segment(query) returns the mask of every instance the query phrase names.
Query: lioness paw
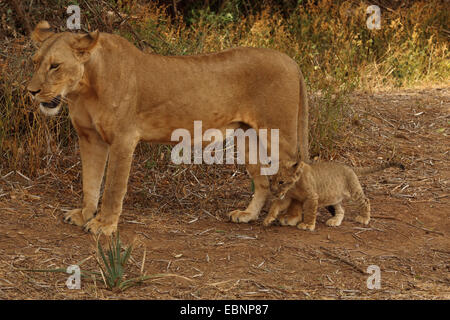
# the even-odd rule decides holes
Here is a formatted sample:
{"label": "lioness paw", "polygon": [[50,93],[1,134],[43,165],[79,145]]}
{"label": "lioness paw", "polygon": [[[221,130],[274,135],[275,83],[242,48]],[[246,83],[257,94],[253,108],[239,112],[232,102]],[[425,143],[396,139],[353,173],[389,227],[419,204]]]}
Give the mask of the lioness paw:
{"label": "lioness paw", "polygon": [[366,225],[369,223],[370,219],[370,217],[357,216],[355,219],[356,222]]}
{"label": "lioness paw", "polygon": [[247,223],[251,221],[256,220],[257,216],[250,212],[237,210],[235,210],[229,213],[229,217],[232,222],[239,223]]}
{"label": "lioness paw", "polygon": [[300,230],[305,230],[314,231],[315,227],[315,225],[311,225],[303,223],[299,223],[297,226],[297,228],[302,229]]}
{"label": "lioness paw", "polygon": [[284,215],[278,219],[281,225],[284,226],[296,226],[301,219],[301,216],[295,215],[297,216]]}
{"label": "lioness paw", "polygon": [[102,221],[101,217],[97,216],[96,218],[92,219],[83,226],[84,231],[89,232],[96,235],[102,234],[108,236],[109,236],[114,232],[117,230],[117,222]]}
{"label": "lioness paw", "polygon": [[75,225],[80,226],[82,226],[88,221],[84,218],[86,217],[83,215],[83,209],[74,209],[65,213],[64,214],[64,222]]}
{"label": "lioness paw", "polygon": [[271,216],[268,216],[264,219],[263,224],[266,227],[270,225],[270,224],[276,219]]}

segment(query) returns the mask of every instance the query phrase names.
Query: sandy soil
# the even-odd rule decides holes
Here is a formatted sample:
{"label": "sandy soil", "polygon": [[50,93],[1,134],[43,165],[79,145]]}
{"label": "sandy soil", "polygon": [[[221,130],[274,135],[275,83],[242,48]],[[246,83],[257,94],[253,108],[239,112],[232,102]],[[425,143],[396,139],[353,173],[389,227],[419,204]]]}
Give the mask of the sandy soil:
{"label": "sandy soil", "polygon": [[[357,166],[373,165],[388,157],[393,149],[408,168],[404,171],[394,169],[361,178],[362,185],[371,202],[373,218],[368,226],[361,226],[352,220],[355,210],[351,203],[345,205],[346,217],[341,227],[331,228],[324,224],[329,215],[324,209],[320,210],[316,232],[309,232],[275,225],[264,229],[261,222],[267,212],[267,206],[256,223],[236,224],[227,221],[226,213],[237,208],[245,208],[251,196],[250,181],[240,166],[172,166],[166,158],[150,159],[136,156],[120,223],[120,234],[124,244],[135,243],[126,274],[127,279],[142,273],[149,275],[163,273],[177,275],[155,278],[123,292],[110,292],[101,281],[82,280],[81,290],[69,290],[65,284],[68,274],[28,272],[22,269],[49,269],[69,266],[89,257],[80,267],[84,270],[98,271],[95,256],[95,240],[79,228],[62,223],[62,212],[80,205],[81,199],[80,159],[77,149],[47,158],[48,166],[33,180],[16,172],[0,172],[0,299],[301,299],[450,299],[450,263],[449,154],[450,88],[426,88],[412,90],[354,94],[351,99],[351,122],[337,142],[334,160]],[[367,289],[367,267],[375,264],[381,269],[381,289]]]}

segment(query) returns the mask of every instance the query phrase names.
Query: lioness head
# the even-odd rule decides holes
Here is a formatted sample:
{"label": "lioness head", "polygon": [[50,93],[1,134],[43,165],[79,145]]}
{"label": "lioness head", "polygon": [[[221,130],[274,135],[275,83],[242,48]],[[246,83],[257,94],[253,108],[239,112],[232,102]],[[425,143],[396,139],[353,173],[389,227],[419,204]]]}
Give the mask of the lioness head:
{"label": "lioness head", "polygon": [[47,115],[55,115],[61,110],[61,102],[65,99],[67,95],[79,89],[79,85],[84,73],[84,65],[90,58],[92,52],[96,46],[99,36],[99,32],[95,31],[84,35],[66,32],[60,33],[53,33],[50,29],[50,24],[46,21],[41,21],[36,27],[32,34],[32,38],[38,47],[37,52],[33,55],[32,59],[35,66],[35,72],[27,88],[30,93],[40,104],[40,110]]}
{"label": "lioness head", "polygon": [[280,164],[280,168],[277,174],[272,177],[270,181],[270,189],[273,195],[277,198],[283,199],[288,191],[293,188],[295,184],[300,178],[302,174],[305,163],[301,161],[299,162],[289,162],[282,164]]}

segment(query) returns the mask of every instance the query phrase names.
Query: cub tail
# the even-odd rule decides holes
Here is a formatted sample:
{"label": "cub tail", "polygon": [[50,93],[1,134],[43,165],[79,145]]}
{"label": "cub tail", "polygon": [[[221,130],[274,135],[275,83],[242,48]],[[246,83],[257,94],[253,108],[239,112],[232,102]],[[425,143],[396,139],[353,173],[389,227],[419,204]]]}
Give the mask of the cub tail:
{"label": "cub tail", "polygon": [[385,163],[378,166],[369,167],[363,168],[355,168],[353,169],[357,175],[365,175],[373,173],[384,170],[391,167],[397,167],[401,169],[401,170],[405,170],[405,166],[399,162],[395,161],[389,161]]}

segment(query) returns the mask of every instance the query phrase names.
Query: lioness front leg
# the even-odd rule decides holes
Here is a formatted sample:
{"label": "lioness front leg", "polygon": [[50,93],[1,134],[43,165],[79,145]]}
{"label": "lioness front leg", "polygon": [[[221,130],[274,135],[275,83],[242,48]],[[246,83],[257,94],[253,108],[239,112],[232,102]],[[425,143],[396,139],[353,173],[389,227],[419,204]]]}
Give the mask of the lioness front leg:
{"label": "lioness front leg", "polygon": [[116,231],[118,222],[122,209],[123,200],[127,190],[127,184],[133,156],[134,150],[138,140],[133,138],[116,142],[111,145],[105,183],[105,187],[102,202],[101,210],[96,216],[85,224],[84,230],[96,234],[110,235]]}
{"label": "lioness front leg", "polygon": [[64,221],[78,226],[82,226],[93,217],[97,209],[101,185],[104,174],[105,165],[108,154],[108,145],[104,142],[101,139],[94,130],[87,130],[78,133],[82,167],[83,201],[82,208],[72,210],[64,214]]}

